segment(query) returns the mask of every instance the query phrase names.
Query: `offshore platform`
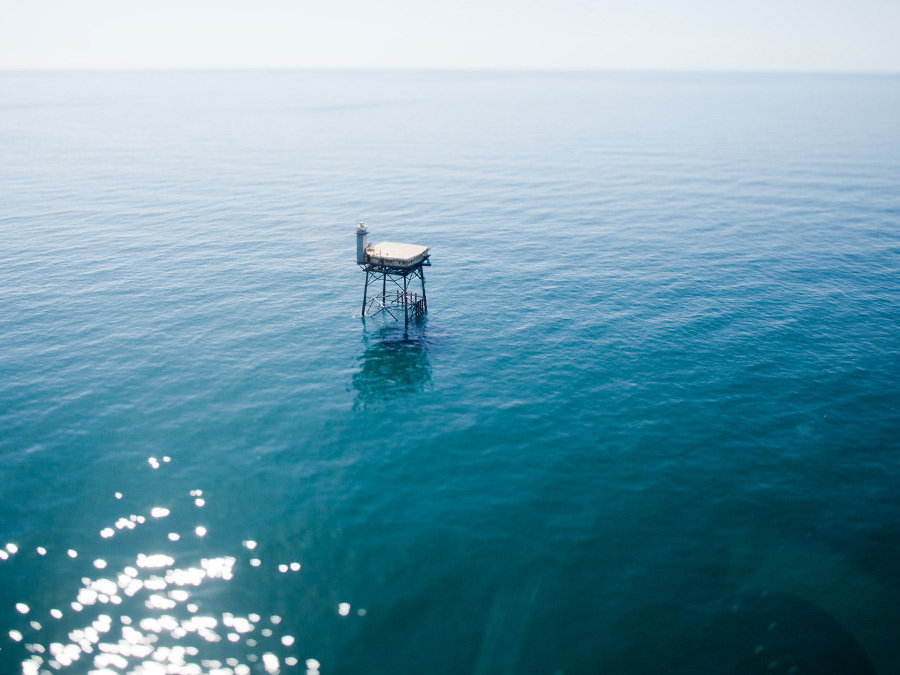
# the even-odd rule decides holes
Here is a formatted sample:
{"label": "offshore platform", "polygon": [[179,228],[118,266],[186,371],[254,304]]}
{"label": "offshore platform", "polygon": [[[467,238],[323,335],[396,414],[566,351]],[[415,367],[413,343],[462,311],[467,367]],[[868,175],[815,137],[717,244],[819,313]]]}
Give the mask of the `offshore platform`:
{"label": "offshore platform", "polygon": [[[367,240],[368,230],[365,223],[361,222],[356,225],[357,245],[356,263],[366,274],[362,306],[362,317],[386,313],[396,319],[402,314],[406,327],[410,319],[425,313],[427,308],[423,267],[431,265],[428,247],[404,243],[386,242],[370,245]],[[416,277],[421,281],[421,295],[410,290],[412,283]],[[370,285],[375,289],[375,294],[369,295]],[[379,295],[377,287],[379,280],[381,287]]]}

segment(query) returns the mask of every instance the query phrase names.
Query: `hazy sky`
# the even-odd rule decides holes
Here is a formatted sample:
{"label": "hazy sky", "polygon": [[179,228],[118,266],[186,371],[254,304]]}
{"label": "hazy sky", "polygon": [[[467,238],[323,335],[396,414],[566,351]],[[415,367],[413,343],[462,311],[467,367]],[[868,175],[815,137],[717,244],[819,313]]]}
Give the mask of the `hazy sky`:
{"label": "hazy sky", "polygon": [[529,68],[822,71],[900,71],[900,0],[454,0],[448,3],[410,0],[152,0],[0,0],[0,69],[71,68],[396,67],[427,68]]}

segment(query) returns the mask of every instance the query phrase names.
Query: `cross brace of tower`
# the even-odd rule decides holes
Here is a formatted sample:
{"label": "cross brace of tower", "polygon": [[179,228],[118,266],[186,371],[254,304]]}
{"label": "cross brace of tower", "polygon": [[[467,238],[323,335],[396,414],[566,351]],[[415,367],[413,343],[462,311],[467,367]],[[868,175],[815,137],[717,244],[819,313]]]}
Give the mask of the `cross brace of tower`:
{"label": "cross brace of tower", "polygon": [[[410,319],[425,313],[427,309],[427,298],[425,288],[424,266],[430,266],[430,262],[427,258],[414,266],[407,268],[399,268],[390,266],[364,263],[357,263],[366,273],[361,315],[370,317],[386,313],[396,320],[403,316],[404,324],[408,325]],[[412,284],[417,277],[420,281],[422,294],[412,291]],[[370,288],[374,290],[374,294],[370,294]]]}

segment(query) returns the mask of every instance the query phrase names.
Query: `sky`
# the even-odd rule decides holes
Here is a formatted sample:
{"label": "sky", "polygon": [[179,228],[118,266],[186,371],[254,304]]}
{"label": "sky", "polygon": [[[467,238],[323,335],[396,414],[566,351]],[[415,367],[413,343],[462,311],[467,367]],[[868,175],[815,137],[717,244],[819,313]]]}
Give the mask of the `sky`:
{"label": "sky", "polygon": [[729,71],[900,72],[900,0],[431,0],[0,0],[0,70],[81,69],[334,68],[554,69]]}

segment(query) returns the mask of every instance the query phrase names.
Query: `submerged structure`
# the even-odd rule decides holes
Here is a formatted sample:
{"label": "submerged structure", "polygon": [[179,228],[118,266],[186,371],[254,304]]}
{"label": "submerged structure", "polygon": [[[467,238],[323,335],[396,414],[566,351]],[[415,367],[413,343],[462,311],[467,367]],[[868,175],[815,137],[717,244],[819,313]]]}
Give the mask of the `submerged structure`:
{"label": "submerged structure", "polygon": [[[427,312],[427,304],[423,266],[431,266],[428,247],[417,245],[393,242],[384,242],[369,246],[367,238],[368,230],[364,222],[356,224],[357,246],[356,262],[366,274],[362,306],[362,317],[373,316],[384,312],[397,319],[402,315],[406,326],[412,318]],[[412,282],[417,277],[421,283],[421,295],[410,290]],[[378,290],[379,280],[381,287],[379,295]],[[370,286],[375,292],[370,295]]]}

